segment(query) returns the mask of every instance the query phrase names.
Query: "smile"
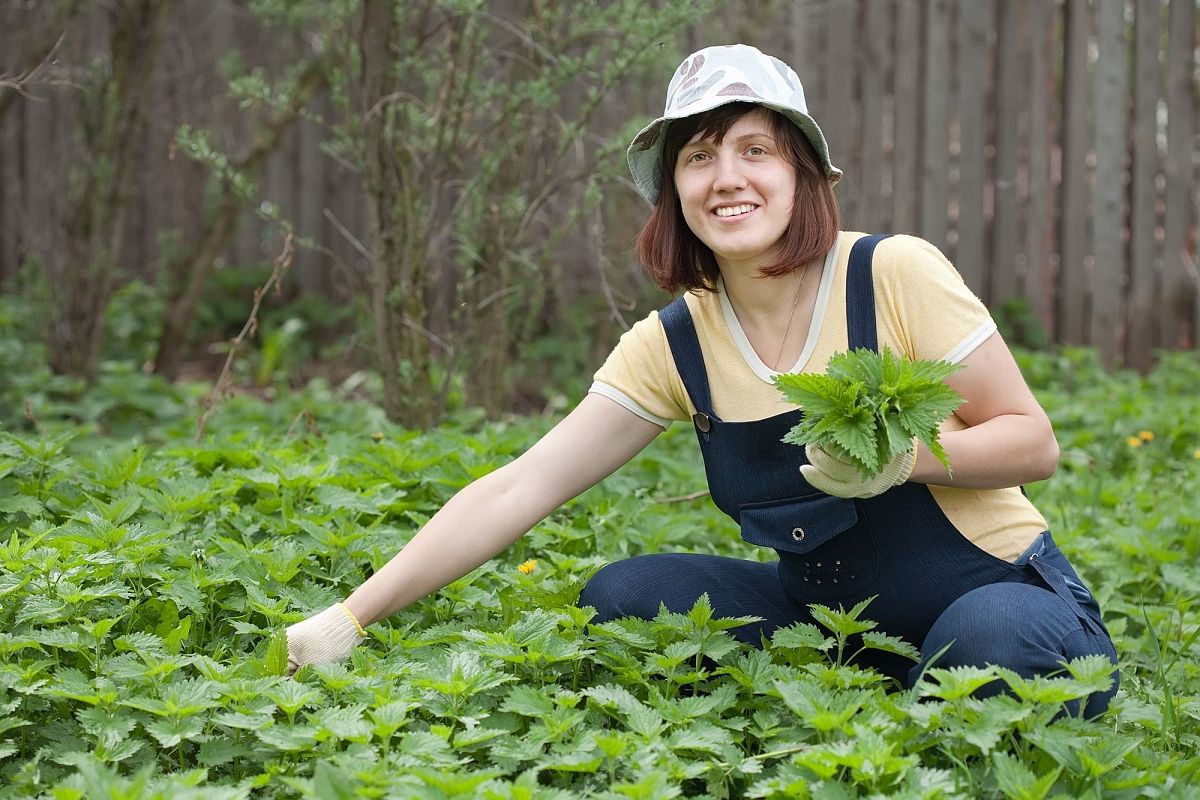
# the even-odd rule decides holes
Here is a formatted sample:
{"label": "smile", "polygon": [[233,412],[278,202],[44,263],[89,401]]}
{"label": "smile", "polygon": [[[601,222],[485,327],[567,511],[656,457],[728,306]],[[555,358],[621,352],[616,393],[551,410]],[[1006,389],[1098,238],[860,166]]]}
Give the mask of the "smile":
{"label": "smile", "polygon": [[715,208],[714,212],[717,216],[725,218],[744,215],[754,210],[757,207],[752,204],[742,204],[740,205]]}

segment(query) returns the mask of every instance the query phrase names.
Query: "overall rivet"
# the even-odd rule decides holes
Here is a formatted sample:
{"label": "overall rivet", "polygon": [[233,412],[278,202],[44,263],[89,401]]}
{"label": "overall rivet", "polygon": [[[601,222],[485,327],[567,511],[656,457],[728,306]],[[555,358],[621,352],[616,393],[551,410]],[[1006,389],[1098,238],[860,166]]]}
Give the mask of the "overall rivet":
{"label": "overall rivet", "polygon": [[[805,537],[805,531],[800,527],[795,527],[791,532],[792,539],[797,542],[801,542]],[[807,561],[805,566],[808,566]]]}

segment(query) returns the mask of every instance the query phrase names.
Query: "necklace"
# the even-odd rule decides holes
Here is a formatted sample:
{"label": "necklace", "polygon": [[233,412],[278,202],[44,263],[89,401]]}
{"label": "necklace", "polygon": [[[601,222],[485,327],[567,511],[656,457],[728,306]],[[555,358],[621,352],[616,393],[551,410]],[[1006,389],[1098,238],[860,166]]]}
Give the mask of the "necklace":
{"label": "necklace", "polygon": [[800,299],[802,291],[811,263],[806,264],[801,276],[797,289],[793,304],[778,351],[772,366],[773,371],[779,372],[779,361],[787,341],[790,330]]}

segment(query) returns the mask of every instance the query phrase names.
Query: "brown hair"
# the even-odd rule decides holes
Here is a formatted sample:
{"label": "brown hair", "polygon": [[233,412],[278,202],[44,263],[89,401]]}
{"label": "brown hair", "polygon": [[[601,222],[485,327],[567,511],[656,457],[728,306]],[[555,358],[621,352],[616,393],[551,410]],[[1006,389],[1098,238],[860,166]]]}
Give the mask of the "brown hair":
{"label": "brown hair", "polygon": [[733,102],[698,115],[670,122],[665,135],[660,193],[651,214],[636,239],[636,250],[639,259],[657,285],[668,291],[700,289],[714,291],[719,272],[714,254],[688,227],[682,213],[673,180],[675,162],[681,150],[697,133],[720,144],[732,125],[745,114],[761,109],[768,113],[773,136],[781,145],[783,154],[797,171],[792,221],[784,234],[778,262],[760,269],[760,277],[780,277],[822,257],[834,246],[840,227],[840,214],[830,181],[807,137],[790,119],[775,111],[753,103]]}

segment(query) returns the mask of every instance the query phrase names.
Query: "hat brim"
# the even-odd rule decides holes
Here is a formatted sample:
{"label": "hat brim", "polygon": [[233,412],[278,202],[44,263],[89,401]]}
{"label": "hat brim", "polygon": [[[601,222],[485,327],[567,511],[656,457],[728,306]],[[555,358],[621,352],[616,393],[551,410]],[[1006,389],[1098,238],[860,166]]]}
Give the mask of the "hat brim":
{"label": "hat brim", "polygon": [[797,125],[813,146],[832,185],[836,185],[844,173],[831,163],[827,143],[823,134],[813,118],[794,109],[764,101],[760,98],[749,96],[728,95],[704,98],[686,107],[686,112],[662,116],[642,128],[632,141],[627,150],[627,161],[635,184],[640,194],[653,204],[657,201],[662,173],[662,156],[667,130],[670,122],[700,114],[730,103],[747,102],[762,106],[780,113]]}

